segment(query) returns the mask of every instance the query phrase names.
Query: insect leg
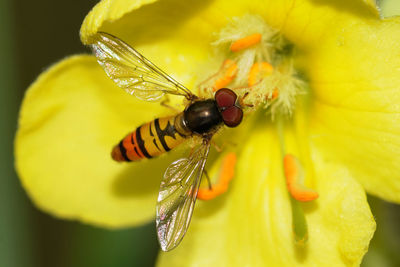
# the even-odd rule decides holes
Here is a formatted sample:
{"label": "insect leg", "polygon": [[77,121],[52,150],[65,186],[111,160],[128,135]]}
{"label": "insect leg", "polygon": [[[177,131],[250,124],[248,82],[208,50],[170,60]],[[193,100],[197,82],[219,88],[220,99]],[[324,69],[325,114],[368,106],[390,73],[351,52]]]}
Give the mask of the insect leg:
{"label": "insect leg", "polygon": [[210,192],[212,189],[212,185],[210,179],[210,178],[207,171],[205,169],[204,171],[204,175],[206,176],[208,183],[209,188]]}
{"label": "insect leg", "polygon": [[240,106],[245,107],[245,106],[249,107],[253,107],[255,105],[249,104],[244,103],[244,99],[249,95],[249,92],[247,92],[242,96],[244,97],[240,97],[239,102]]}
{"label": "insect leg", "polygon": [[174,111],[175,112],[179,113],[181,111],[179,110],[178,109],[174,107],[169,104],[170,102],[170,100],[168,96],[165,96],[165,97],[160,103],[161,106],[168,108]]}

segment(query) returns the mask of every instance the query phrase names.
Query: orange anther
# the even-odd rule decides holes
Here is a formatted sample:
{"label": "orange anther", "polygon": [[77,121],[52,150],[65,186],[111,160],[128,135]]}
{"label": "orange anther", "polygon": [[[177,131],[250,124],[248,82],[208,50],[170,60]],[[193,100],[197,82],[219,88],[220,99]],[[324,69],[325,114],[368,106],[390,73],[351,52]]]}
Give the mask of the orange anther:
{"label": "orange anther", "polygon": [[203,200],[210,200],[226,192],[228,188],[230,182],[234,176],[234,171],[236,163],[237,158],[235,153],[228,153],[223,159],[219,178],[218,183],[214,185],[213,184],[212,189],[206,188],[200,188],[197,195],[197,198]]}
{"label": "orange anther", "polygon": [[319,197],[318,193],[311,189],[305,187],[302,183],[303,176],[302,169],[301,165],[297,158],[290,154],[286,154],[284,158],[284,171],[286,179],[288,190],[294,199],[304,202],[310,201]]}
{"label": "orange anther", "polygon": [[247,48],[260,42],[262,37],[263,36],[259,33],[254,33],[256,34],[253,34],[237,40],[231,44],[230,49],[232,52],[236,52]]}
{"label": "orange anther", "polygon": [[269,75],[273,72],[274,68],[272,65],[267,62],[256,62],[258,63],[254,63],[251,68],[248,77],[248,82],[249,86],[252,86],[256,84],[261,81],[263,77],[265,77]]}
{"label": "orange anther", "polygon": [[213,90],[216,91],[219,89],[226,87],[234,78],[237,72],[238,65],[232,60],[228,59],[226,60],[225,60],[221,69],[222,75],[223,76],[219,78],[215,81],[214,85]]}
{"label": "orange anther", "polygon": [[278,89],[276,87],[273,91],[271,96],[269,95],[266,96],[266,100],[274,100],[278,97],[279,93]]}
{"label": "orange anther", "polygon": [[279,94],[278,90],[276,89],[278,88],[275,88],[272,94],[271,100],[272,98],[272,100],[277,98]]}

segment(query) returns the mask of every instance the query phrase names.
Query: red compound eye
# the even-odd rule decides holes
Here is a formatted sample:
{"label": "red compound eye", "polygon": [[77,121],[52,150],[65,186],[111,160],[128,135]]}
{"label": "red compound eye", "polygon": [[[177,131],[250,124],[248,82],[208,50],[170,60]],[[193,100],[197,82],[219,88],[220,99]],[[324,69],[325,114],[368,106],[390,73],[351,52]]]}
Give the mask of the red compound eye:
{"label": "red compound eye", "polygon": [[243,112],[240,108],[235,106],[232,106],[228,108],[221,112],[223,120],[226,126],[231,127],[235,127],[239,125],[242,120],[243,116]]}
{"label": "red compound eye", "polygon": [[222,88],[217,91],[215,95],[215,99],[219,108],[223,110],[224,108],[228,108],[234,106],[237,98],[237,95],[231,90],[226,88]]}

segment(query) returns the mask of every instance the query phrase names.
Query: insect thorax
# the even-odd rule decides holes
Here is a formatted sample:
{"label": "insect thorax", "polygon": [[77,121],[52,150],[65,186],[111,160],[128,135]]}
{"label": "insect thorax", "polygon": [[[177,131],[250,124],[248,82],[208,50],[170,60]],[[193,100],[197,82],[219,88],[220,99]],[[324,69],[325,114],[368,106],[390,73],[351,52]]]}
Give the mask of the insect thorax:
{"label": "insect thorax", "polygon": [[216,102],[212,99],[197,101],[189,105],[184,112],[184,121],[187,128],[191,131],[198,134],[202,134],[207,133],[217,128],[223,122],[220,111],[218,109]]}

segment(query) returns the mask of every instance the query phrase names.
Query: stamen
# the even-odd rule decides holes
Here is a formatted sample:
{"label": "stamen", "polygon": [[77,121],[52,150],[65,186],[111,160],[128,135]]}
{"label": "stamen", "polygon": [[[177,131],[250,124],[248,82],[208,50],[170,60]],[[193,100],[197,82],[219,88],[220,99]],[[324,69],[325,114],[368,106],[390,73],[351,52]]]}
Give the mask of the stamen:
{"label": "stamen", "polygon": [[256,62],[258,63],[254,63],[251,68],[248,77],[248,84],[250,87],[260,82],[262,79],[263,78],[273,73],[274,68],[272,65],[267,62]]}
{"label": "stamen", "polygon": [[254,111],[261,105],[265,108],[269,109],[272,119],[279,113],[291,115],[296,103],[297,96],[304,92],[305,87],[301,80],[298,76],[293,64],[293,56],[291,44],[276,30],[272,28],[266,23],[262,17],[248,14],[241,17],[233,17],[230,22],[216,34],[216,39],[212,44],[218,49],[214,50],[225,58],[235,61],[235,65],[220,71],[208,79],[208,84],[202,83],[200,88],[203,93],[212,95],[213,92],[228,85],[236,91],[239,95],[243,95],[248,92],[245,106],[252,106],[252,109],[246,109],[249,113]]}
{"label": "stamen", "polygon": [[234,171],[236,163],[237,158],[235,153],[228,153],[223,159],[219,178],[217,184],[213,185],[211,189],[207,188],[200,188],[197,195],[197,198],[203,200],[210,200],[226,192],[229,186],[230,181],[231,181],[234,176]]}
{"label": "stamen", "polygon": [[254,34],[253,34],[237,40],[231,44],[230,49],[232,52],[236,52],[247,48],[256,44],[260,42],[261,40],[262,35],[260,33],[256,33]]}
{"label": "stamen", "polygon": [[295,199],[291,198],[290,201],[291,201],[292,211],[292,224],[294,236],[295,241],[297,245],[304,246],[306,243],[308,239],[308,227],[304,212],[301,206],[300,202],[296,201]]}
{"label": "stamen", "polygon": [[214,91],[217,91],[219,89],[226,87],[234,78],[237,72],[238,67],[236,63],[232,60],[228,59],[226,60],[225,60],[221,69],[222,73],[222,77],[221,77],[215,81],[213,88]]}
{"label": "stamen", "polygon": [[283,162],[284,164],[284,171],[286,179],[288,190],[294,199],[304,202],[311,201],[318,198],[318,193],[313,190],[308,188],[303,185],[303,174],[301,165],[297,158],[290,154],[285,155]]}
{"label": "stamen", "polygon": [[279,92],[277,88],[275,88],[273,92],[271,97],[269,98],[272,100],[276,99],[279,95]]}

